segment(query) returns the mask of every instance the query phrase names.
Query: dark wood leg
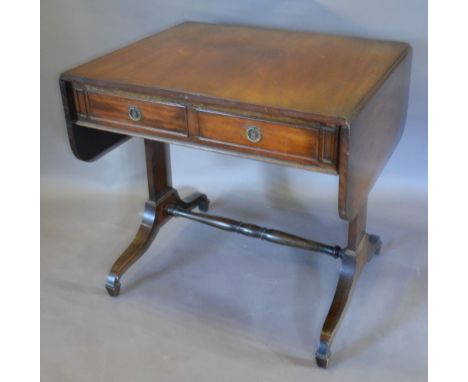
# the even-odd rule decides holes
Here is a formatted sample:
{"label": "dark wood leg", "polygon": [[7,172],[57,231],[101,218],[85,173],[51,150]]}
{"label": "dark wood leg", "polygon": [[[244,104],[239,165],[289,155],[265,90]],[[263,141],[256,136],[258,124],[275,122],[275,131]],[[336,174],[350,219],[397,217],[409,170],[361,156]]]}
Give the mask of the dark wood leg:
{"label": "dark wood leg", "polygon": [[331,353],[330,348],[335,335],[350,299],[355,285],[360,273],[369,259],[375,254],[380,252],[381,243],[379,237],[374,235],[369,235],[365,232],[366,226],[366,206],[365,204],[354,220],[349,223],[348,232],[348,243],[347,248],[343,250],[340,274],[333,300],[323,326],[320,337],[320,343],[316,352],[316,361],[318,366],[325,368],[329,366]]}
{"label": "dark wood leg", "polygon": [[112,267],[107,277],[106,288],[109,294],[114,297],[119,295],[121,285],[120,280],[121,277],[128,269],[134,263],[143,255],[154,239],[159,229],[156,219],[156,204],[149,200],[145,205],[142,222],[133,240],[127,248],[115,262]]}
{"label": "dark wood leg", "polygon": [[145,252],[151,244],[155,237],[159,229],[169,218],[164,213],[164,207],[168,204],[174,204],[184,206],[189,209],[197,207],[206,211],[208,208],[209,202],[206,195],[197,193],[187,202],[182,201],[179,197],[176,190],[172,188],[170,159],[169,150],[169,145],[164,143],[147,140],[145,140],[145,149],[148,185],[149,199],[145,205],[142,222],[133,240],[127,248],[115,262],[112,267],[107,277],[106,286],[108,293],[112,296],[118,296],[121,284],[120,280],[122,276]]}

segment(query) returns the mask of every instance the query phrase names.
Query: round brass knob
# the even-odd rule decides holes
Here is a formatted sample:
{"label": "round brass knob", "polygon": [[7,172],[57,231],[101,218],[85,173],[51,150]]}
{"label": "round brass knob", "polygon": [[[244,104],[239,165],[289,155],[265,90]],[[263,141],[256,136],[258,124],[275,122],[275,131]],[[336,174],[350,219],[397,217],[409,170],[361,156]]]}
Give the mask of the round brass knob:
{"label": "round brass knob", "polygon": [[138,107],[134,106],[129,106],[128,109],[128,115],[131,120],[136,122],[140,120],[142,116],[141,112]]}
{"label": "round brass knob", "polygon": [[262,138],[261,129],[255,126],[248,126],[246,130],[246,136],[249,141],[253,143],[258,143]]}

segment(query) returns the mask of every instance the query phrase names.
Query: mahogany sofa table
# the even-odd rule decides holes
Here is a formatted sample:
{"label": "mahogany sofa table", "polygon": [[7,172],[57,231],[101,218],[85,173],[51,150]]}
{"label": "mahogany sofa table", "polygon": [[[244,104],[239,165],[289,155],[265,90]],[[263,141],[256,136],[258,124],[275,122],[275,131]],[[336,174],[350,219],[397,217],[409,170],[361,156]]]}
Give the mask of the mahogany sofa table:
{"label": "mahogany sofa table", "polygon": [[[60,83],[70,143],[76,157],[85,161],[92,161],[131,137],[144,137],[149,193],[141,225],[133,241],[113,265],[107,279],[106,288],[111,296],[119,295],[121,276],[148,248],[161,226],[172,217],[183,217],[221,229],[272,242],[328,255],[343,261],[334,297],[322,329],[315,359],[320,367],[328,367],[331,343],[360,273],[368,260],[381,249],[380,238],[366,233],[366,209],[368,194],[401,137],[406,116],[411,56],[410,45],[402,43],[242,26],[186,22],[154,35],[61,74]],[[339,176],[338,215],[349,224],[347,248],[325,244],[286,233],[207,214],[209,202],[205,194],[197,194],[187,201],[181,200],[171,183],[169,143],[179,144],[326,173]],[[202,212],[192,212],[197,206]]]}

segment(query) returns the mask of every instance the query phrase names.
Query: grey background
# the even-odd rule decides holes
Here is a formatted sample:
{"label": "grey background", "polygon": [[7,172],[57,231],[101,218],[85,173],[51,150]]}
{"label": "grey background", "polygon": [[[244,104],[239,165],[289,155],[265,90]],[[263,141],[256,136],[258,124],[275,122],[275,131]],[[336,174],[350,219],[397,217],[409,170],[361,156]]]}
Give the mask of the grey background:
{"label": "grey background", "polygon": [[[47,381],[129,381],[239,380],[339,380],[420,381],[427,379],[427,5],[425,1],[382,0],[282,1],[204,1],[42,0],[41,5],[41,318],[42,377]],[[148,253],[124,277],[122,295],[117,299],[108,298],[103,288],[104,277],[113,261],[129,242],[137,228],[146,195],[142,140],[134,139],[93,163],[83,163],[74,158],[68,145],[58,85],[60,72],[185,20],[237,23],[407,41],[414,49],[408,117],[403,138],[371,194],[369,202],[369,230],[381,235],[385,244],[382,256],[372,261],[360,279],[352,304],[335,342],[336,366],[325,373],[314,366],[313,355],[320,328],[333,292],[339,266],[337,262],[211,230],[189,222],[174,220],[163,229]],[[195,189],[208,192],[215,212],[344,246],[347,227],[337,217],[337,177],[179,147],[171,146],[174,183],[184,195]]]}

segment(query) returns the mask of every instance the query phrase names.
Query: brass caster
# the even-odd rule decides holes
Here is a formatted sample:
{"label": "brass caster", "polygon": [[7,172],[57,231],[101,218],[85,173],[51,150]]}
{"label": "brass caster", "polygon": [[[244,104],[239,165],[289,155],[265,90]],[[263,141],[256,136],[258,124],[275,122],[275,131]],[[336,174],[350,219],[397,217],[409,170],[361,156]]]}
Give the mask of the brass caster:
{"label": "brass caster", "polygon": [[321,368],[325,369],[329,367],[330,361],[330,354],[329,347],[326,343],[322,342],[320,342],[315,355],[317,365]]}
{"label": "brass caster", "polygon": [[107,277],[106,286],[105,284],[106,289],[110,296],[115,297],[119,295],[121,285],[118,276],[112,273],[110,273]]}

